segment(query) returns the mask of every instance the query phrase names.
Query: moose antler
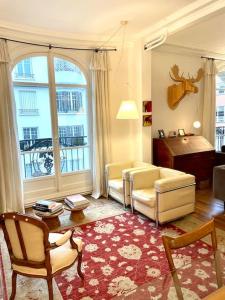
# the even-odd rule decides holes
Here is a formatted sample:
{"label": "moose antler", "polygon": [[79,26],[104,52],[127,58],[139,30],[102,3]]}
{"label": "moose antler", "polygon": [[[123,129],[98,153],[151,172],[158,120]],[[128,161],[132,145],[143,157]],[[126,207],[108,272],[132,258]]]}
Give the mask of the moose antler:
{"label": "moose antler", "polygon": [[191,77],[191,79],[189,75],[189,80],[193,83],[200,81],[200,80],[203,76],[204,75],[204,71],[201,67],[198,71],[196,78]]}
{"label": "moose antler", "polygon": [[185,79],[182,75],[184,74],[182,73],[181,77],[180,75],[179,77],[179,69],[178,65],[175,64],[171,69],[172,72],[174,77],[172,77],[171,73],[169,73],[172,80],[173,80],[177,82],[181,82],[185,81]]}

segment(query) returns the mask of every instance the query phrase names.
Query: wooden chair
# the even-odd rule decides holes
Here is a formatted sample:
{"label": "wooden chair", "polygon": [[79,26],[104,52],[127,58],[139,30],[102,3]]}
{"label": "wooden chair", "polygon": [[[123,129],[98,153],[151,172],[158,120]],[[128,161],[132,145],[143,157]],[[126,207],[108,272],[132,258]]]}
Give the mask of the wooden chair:
{"label": "wooden chair", "polygon": [[6,213],[1,215],[0,216],[0,222],[2,226],[10,257],[12,270],[12,293],[10,299],[14,299],[16,294],[16,284],[17,274],[21,275],[46,279],[48,287],[49,299],[53,300],[53,293],[52,280],[55,275],[72,266],[77,259],[78,261],[77,272],[82,279],[83,275],[81,271],[82,253],[82,243],[81,239],[73,238],[73,230],[69,230],[65,234],[49,233],[49,230],[46,224],[42,221],[33,217],[16,213]]}
{"label": "wooden chair", "polygon": [[216,275],[217,279],[218,287],[222,287],[222,280],[221,273],[219,265],[219,255],[217,249],[217,243],[214,219],[213,219],[196,229],[191,232],[186,233],[174,238],[167,236],[162,236],[163,244],[165,249],[166,255],[173,278],[177,295],[179,300],[184,300],[183,296],[175,266],[172,257],[172,250],[182,248],[191,244],[199,240],[208,235],[211,235],[212,245],[214,255],[215,259],[216,269]]}

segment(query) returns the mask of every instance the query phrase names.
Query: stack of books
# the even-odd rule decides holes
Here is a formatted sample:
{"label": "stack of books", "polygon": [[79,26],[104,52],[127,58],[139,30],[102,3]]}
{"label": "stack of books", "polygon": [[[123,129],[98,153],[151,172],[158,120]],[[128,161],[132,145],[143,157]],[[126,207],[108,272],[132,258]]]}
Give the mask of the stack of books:
{"label": "stack of books", "polygon": [[41,217],[46,216],[50,216],[63,211],[63,204],[58,202],[47,200],[40,200],[36,202],[32,207],[36,215],[40,216]]}
{"label": "stack of books", "polygon": [[67,196],[64,200],[65,203],[67,207],[69,207],[71,209],[78,209],[76,210],[85,208],[91,203],[86,198],[79,194],[77,194],[75,195]]}

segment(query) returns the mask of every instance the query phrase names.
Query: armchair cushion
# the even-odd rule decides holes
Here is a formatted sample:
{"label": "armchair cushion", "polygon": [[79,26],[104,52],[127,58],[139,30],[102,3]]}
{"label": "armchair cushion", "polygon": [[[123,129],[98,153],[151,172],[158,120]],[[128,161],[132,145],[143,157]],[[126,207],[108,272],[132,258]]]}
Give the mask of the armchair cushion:
{"label": "armchair cushion", "polygon": [[134,190],[132,194],[132,196],[133,200],[137,200],[141,202],[150,207],[155,207],[155,203],[156,199],[155,189],[153,188],[149,188],[151,189],[146,189]]}
{"label": "armchair cushion", "polygon": [[111,189],[112,188],[121,193],[123,192],[123,180],[121,179],[112,179],[108,181],[108,185]]}

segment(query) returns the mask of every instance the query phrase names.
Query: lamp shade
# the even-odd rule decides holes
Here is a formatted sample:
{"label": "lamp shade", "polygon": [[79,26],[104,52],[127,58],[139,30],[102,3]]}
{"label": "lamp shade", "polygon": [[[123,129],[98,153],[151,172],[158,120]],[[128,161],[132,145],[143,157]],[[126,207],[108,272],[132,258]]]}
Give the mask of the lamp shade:
{"label": "lamp shade", "polygon": [[197,129],[201,127],[201,125],[200,121],[194,121],[193,123],[193,127]]}
{"label": "lamp shade", "polygon": [[127,101],[122,101],[121,105],[120,106],[119,110],[116,117],[118,119],[138,119],[139,117],[137,107],[135,101],[130,101],[131,100]]}

